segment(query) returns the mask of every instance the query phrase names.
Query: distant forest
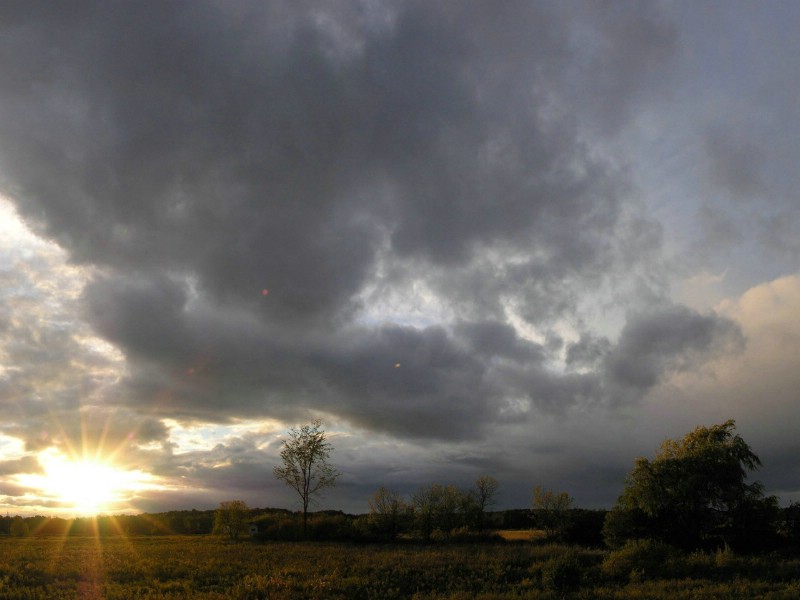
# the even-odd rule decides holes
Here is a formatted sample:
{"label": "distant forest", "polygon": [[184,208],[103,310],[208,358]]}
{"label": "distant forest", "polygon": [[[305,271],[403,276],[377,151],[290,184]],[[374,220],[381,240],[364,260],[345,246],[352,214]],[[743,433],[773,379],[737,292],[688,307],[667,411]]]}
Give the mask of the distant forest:
{"label": "distant forest", "polygon": [[[92,517],[67,518],[39,516],[0,516],[0,536],[118,536],[198,535],[215,533],[215,523],[219,509],[205,510],[194,509],[132,515],[100,515]],[[372,514],[354,515],[335,510],[325,510],[311,513],[309,523],[309,538],[316,540],[343,540],[375,539]],[[247,514],[247,522],[256,526],[258,532],[254,537],[265,539],[302,539],[301,512],[277,508],[250,508]],[[511,509],[486,513],[486,525],[488,530],[509,530],[544,529],[538,521],[536,512],[528,509]],[[608,510],[569,509],[571,519],[577,528],[594,531],[595,542],[601,543],[602,524]]]}

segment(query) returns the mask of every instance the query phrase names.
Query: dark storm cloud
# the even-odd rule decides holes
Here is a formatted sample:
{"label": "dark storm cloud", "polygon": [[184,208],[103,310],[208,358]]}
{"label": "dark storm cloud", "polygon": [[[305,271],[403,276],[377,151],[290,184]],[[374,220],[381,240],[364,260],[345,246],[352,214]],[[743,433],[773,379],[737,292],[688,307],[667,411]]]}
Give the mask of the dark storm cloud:
{"label": "dark storm cloud", "polygon": [[711,314],[704,315],[682,306],[672,306],[631,316],[622,330],[617,344],[604,358],[609,382],[612,386],[640,392],[654,386],[663,375],[670,373],[696,368],[713,356],[741,351],[746,343],[740,328],[731,320]]}
{"label": "dark storm cloud", "polygon": [[491,392],[485,381],[486,365],[476,356],[462,347],[441,327],[431,327],[421,330],[391,326],[378,329],[357,339],[351,348],[342,348],[325,356],[322,376],[330,387],[332,403],[325,408],[351,418],[356,423],[371,429],[385,429],[404,436],[458,438],[478,429],[493,415]]}
{"label": "dark storm cloud", "polygon": [[571,343],[567,346],[566,353],[565,362],[568,368],[585,368],[594,370],[609,353],[611,349],[611,344],[608,339],[597,337],[587,333],[583,333],[578,341]]}
{"label": "dark storm cloud", "polygon": [[[33,228],[63,245],[74,262],[97,268],[82,297],[87,322],[126,355],[127,373],[120,384],[104,391],[104,401],[148,417],[220,422],[247,417],[301,418],[316,408],[366,427],[414,437],[467,438],[492,421],[508,422],[533,406],[556,412],[568,406],[602,400],[606,365],[613,380],[643,392],[688,351],[703,352],[715,338],[714,325],[695,341],[685,330],[678,340],[667,326],[669,349],[653,348],[655,331],[640,318],[629,325],[616,349],[582,340],[567,352],[573,366],[597,366],[594,372],[560,374],[549,367],[564,345],[550,328],[561,319],[576,320],[581,291],[609,285],[661,241],[628,198],[631,189],[624,172],[591,150],[575,113],[587,97],[608,127],[618,130],[672,52],[673,32],[652,10],[628,11],[613,3],[608,13],[575,5],[458,3],[157,3],[6,4],[0,24],[0,167],[4,189]],[[390,316],[369,321],[364,291],[374,285],[378,304],[420,283],[453,314],[453,321],[411,326]],[[544,346],[523,339],[507,322],[509,311],[549,331]],[[681,323],[708,329],[703,319],[672,315]],[[165,430],[151,427],[146,440],[163,440]]]}
{"label": "dark storm cloud", "polygon": [[537,344],[521,339],[514,328],[507,324],[494,321],[463,323],[458,329],[466,341],[471,352],[480,356],[504,358],[531,363],[539,363],[544,360],[545,354],[542,347]]}

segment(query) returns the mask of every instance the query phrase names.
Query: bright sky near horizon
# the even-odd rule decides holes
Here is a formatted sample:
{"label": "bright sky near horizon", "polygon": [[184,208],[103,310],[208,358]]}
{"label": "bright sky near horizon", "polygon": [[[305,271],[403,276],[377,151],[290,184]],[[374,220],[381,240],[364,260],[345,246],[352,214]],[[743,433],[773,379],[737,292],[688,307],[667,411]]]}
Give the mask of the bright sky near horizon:
{"label": "bright sky near horizon", "polygon": [[6,2],[0,8],[0,404],[0,509],[13,513],[131,512],[214,507],[222,500],[242,499],[252,506],[297,507],[290,490],[272,477],[285,429],[320,416],[335,448],[332,460],[343,475],[316,507],[365,512],[369,495],[382,484],[406,494],[433,482],[469,486],[481,474],[500,480],[500,507],[528,507],[534,484],[571,493],[580,507],[611,506],[636,455],[652,456],[662,439],[731,418],[764,464],[756,476],[785,503],[800,499],[800,474],[796,466],[800,412],[800,109],[800,4],[793,2],[428,2],[377,0],[326,2],[103,2],[76,3]]}

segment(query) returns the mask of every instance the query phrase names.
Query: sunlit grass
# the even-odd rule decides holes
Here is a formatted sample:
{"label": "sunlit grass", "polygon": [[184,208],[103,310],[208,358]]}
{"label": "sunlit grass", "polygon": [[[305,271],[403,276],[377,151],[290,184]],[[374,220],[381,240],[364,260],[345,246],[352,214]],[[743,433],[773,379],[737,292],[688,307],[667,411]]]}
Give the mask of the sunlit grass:
{"label": "sunlit grass", "polygon": [[530,542],[546,539],[546,534],[543,530],[525,529],[519,530],[500,530],[495,533],[507,541],[514,542]]}

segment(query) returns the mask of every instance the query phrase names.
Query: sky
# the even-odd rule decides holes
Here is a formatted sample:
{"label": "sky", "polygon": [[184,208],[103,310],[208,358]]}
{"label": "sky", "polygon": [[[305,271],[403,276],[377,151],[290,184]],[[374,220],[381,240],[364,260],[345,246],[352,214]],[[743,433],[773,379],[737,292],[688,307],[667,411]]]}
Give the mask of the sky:
{"label": "sky", "polygon": [[406,495],[432,482],[468,487],[482,474],[500,481],[497,508],[528,508],[534,485],[569,493],[582,508],[611,507],[636,456],[652,457],[663,440],[730,419],[764,464],[754,476],[784,503],[800,500],[800,390],[800,113],[800,4],[793,1],[558,2],[554,1],[228,1],[46,2],[23,0],[0,5],[0,408],[0,512],[69,515],[83,506],[69,481],[119,481],[110,489],[93,491],[96,510],[133,512],[215,508],[223,500],[243,499],[251,506],[299,508],[298,498],[271,474],[288,428],[322,418],[340,478],[312,507],[365,513],[369,496],[382,485]]}

